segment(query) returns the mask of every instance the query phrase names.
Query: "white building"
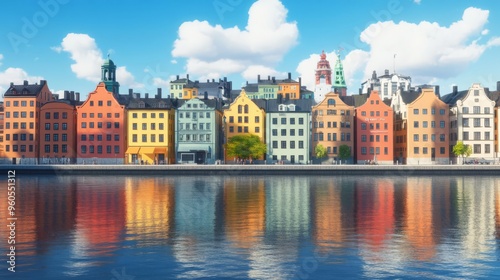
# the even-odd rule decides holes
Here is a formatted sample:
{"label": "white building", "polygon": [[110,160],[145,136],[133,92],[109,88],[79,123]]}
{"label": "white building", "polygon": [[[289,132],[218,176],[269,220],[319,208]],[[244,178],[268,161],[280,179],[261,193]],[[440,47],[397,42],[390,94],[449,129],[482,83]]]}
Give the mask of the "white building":
{"label": "white building", "polygon": [[382,99],[389,99],[396,94],[397,90],[402,88],[405,91],[409,91],[411,86],[411,77],[407,76],[400,75],[395,73],[389,74],[389,70],[385,70],[384,75],[381,76],[377,76],[376,71],[373,71],[372,77],[366,81],[362,83],[361,88],[361,93],[366,94],[371,90],[378,90],[380,95]]}
{"label": "white building", "polygon": [[487,95],[484,88],[478,83],[474,83],[468,90],[459,92],[456,86],[453,87],[453,92],[441,98],[445,103],[449,104],[451,113],[450,118],[450,157],[455,157],[452,151],[452,147],[459,141],[463,141],[464,144],[472,146],[472,154],[469,158],[482,159],[493,161],[495,156],[495,145],[494,112],[495,102],[490,99]]}

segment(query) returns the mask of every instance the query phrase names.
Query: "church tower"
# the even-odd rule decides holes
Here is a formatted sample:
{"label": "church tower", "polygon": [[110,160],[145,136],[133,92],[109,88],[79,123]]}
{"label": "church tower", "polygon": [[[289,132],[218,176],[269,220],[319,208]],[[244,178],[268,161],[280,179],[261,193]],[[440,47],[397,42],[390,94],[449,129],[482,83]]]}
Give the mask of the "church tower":
{"label": "church tower", "polygon": [[346,86],[343,67],[342,62],[340,56],[340,51],[337,51],[337,60],[335,64],[334,72],[335,78],[332,87],[332,91],[336,93],[340,96],[346,96],[346,92],[347,88]]}
{"label": "church tower", "polygon": [[317,68],[315,72],[315,83],[314,98],[317,104],[323,100],[326,93],[330,92],[332,88],[332,84],[331,77],[332,72],[329,61],[326,59],[326,55],[323,50],[320,56],[320,60],[317,64]]}
{"label": "church tower", "polygon": [[107,91],[112,92],[116,95],[119,94],[119,84],[116,80],[116,66],[113,61],[109,58],[109,54],[108,57],[105,61],[103,65],[101,67],[101,81],[105,83],[106,89]]}

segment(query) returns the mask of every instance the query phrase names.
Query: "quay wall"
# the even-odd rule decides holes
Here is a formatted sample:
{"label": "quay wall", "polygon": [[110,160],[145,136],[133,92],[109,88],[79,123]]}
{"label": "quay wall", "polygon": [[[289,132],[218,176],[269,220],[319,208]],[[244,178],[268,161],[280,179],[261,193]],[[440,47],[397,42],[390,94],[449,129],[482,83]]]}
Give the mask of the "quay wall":
{"label": "quay wall", "polygon": [[415,176],[438,175],[446,176],[473,175],[481,175],[500,176],[500,165],[384,165],[273,165],[0,165],[0,169],[6,177],[9,170],[15,170],[16,175],[85,175],[89,176],[100,175],[169,176],[183,175],[188,176],[248,176],[281,175],[291,176],[296,175],[314,175],[327,176],[350,175],[355,176],[359,175],[378,176]]}

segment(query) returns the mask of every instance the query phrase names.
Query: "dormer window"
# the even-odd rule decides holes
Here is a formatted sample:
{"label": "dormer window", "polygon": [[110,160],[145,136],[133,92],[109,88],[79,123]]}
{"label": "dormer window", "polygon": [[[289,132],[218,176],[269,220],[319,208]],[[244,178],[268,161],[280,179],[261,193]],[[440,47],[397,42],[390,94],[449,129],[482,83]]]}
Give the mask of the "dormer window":
{"label": "dormer window", "polygon": [[138,105],[139,108],[145,108],[145,103],[143,102],[139,102]]}
{"label": "dormer window", "polygon": [[294,105],[296,104],[291,104],[289,105],[288,106],[288,111],[295,111],[296,106]]}
{"label": "dormer window", "polygon": [[287,111],[287,109],[286,105],[282,104],[280,104],[279,107],[279,111]]}

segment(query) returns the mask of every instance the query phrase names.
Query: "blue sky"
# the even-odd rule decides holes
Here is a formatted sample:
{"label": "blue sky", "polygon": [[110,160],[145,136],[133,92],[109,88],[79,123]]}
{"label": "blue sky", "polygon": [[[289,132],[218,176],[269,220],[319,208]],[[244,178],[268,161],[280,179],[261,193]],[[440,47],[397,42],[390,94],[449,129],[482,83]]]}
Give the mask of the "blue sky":
{"label": "blue sky", "polygon": [[100,65],[108,53],[119,68],[117,78],[121,85],[121,93],[126,93],[130,87],[139,92],[155,92],[158,86],[168,93],[168,81],[177,75],[190,74],[190,78],[202,80],[227,76],[233,83],[233,88],[240,88],[245,81],[254,82],[258,74],[285,77],[287,72],[291,72],[293,77],[301,76],[304,83],[312,88],[315,65],[322,50],[326,52],[333,67],[335,60],[333,53],[341,48],[349,93],[357,93],[361,83],[375,70],[379,73],[389,69],[412,77],[414,85],[428,83],[440,85],[443,93],[449,92],[453,84],[464,90],[476,81],[487,87],[495,87],[500,75],[496,70],[500,53],[500,1],[441,1],[419,0],[350,1],[236,0],[178,1],[86,0],[21,0],[3,2],[0,23],[0,91],[5,92],[10,82],[19,83],[26,79],[32,83],[45,78],[53,91],[72,90],[81,92],[83,97],[94,90],[99,79]]}

